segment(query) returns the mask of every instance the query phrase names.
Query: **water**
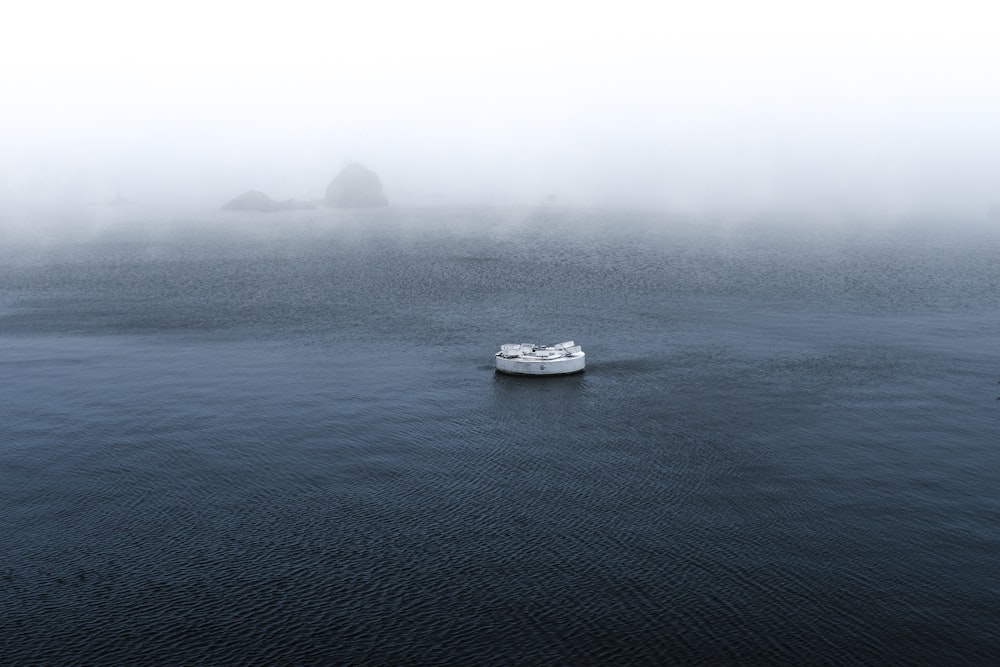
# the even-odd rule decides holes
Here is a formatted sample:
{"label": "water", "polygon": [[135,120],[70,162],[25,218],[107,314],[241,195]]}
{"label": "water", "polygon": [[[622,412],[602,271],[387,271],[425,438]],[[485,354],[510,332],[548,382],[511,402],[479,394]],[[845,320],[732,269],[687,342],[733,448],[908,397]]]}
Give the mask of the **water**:
{"label": "water", "polygon": [[[998,307],[1000,236],[991,230],[879,229],[716,225],[623,211],[390,209],[379,211],[171,216],[127,210],[121,219],[60,234],[57,220],[33,238],[8,233],[0,251],[0,652],[5,664],[291,664],[874,663],[989,664],[1000,660],[1000,500]],[[588,352],[588,372],[564,379],[494,376],[491,356],[502,342],[553,343],[573,338]]]}

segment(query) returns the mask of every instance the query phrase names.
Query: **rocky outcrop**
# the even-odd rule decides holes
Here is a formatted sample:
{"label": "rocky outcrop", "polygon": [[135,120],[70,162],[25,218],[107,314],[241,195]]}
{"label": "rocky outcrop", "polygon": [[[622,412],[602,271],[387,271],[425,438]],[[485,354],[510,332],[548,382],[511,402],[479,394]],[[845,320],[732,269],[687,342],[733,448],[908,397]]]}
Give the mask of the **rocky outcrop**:
{"label": "rocky outcrop", "polygon": [[384,194],[381,182],[377,174],[358,163],[350,163],[341,170],[327,188],[325,200],[328,205],[338,207],[370,207],[387,206],[388,202]]}
{"label": "rocky outcrop", "polygon": [[252,190],[246,192],[231,200],[222,206],[223,210],[244,211],[269,212],[277,210],[277,203],[261,191]]}
{"label": "rocky outcrop", "polygon": [[223,205],[221,209],[236,211],[271,212],[285,210],[315,209],[315,204],[291,199],[278,202],[274,201],[263,192],[253,190],[244,193]]}

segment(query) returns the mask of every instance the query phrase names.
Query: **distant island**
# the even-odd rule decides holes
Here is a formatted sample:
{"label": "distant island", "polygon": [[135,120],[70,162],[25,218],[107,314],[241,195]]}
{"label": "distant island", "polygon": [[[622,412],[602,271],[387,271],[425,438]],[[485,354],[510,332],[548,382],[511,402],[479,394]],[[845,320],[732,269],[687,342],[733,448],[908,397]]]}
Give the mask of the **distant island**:
{"label": "distant island", "polygon": [[339,172],[327,188],[325,200],[328,206],[342,207],[374,207],[387,206],[388,202],[384,194],[381,182],[377,174],[358,163],[354,162],[347,165]]}
{"label": "distant island", "polygon": [[286,210],[295,210],[312,209],[316,207],[314,203],[290,199],[276,202],[261,191],[252,190],[246,192],[231,200],[222,206],[222,210],[241,211],[270,212]]}
{"label": "distant island", "polygon": [[[384,194],[381,182],[377,174],[356,161],[343,167],[327,188],[323,203],[337,208],[374,207],[388,206],[388,201]],[[289,210],[316,209],[316,203],[291,199],[276,202],[263,192],[256,190],[250,190],[231,200],[222,206],[222,210],[239,211],[270,212]]]}

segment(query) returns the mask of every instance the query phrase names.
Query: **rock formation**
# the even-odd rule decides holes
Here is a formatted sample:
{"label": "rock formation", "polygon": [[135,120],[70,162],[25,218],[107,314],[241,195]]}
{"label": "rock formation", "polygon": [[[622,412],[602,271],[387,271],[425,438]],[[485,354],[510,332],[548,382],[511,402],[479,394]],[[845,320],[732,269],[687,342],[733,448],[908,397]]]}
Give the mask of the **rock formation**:
{"label": "rock formation", "polygon": [[314,203],[300,201],[292,199],[276,202],[261,191],[252,190],[244,193],[223,205],[224,210],[240,211],[271,212],[283,210],[298,210],[315,208]]}
{"label": "rock formation", "polygon": [[261,191],[252,190],[244,193],[233,199],[222,206],[223,210],[246,211],[269,212],[277,210],[277,203]]}
{"label": "rock formation", "polygon": [[327,205],[339,207],[368,207],[387,206],[388,202],[383,192],[381,181],[377,174],[358,163],[350,163],[341,170],[327,188],[325,200]]}

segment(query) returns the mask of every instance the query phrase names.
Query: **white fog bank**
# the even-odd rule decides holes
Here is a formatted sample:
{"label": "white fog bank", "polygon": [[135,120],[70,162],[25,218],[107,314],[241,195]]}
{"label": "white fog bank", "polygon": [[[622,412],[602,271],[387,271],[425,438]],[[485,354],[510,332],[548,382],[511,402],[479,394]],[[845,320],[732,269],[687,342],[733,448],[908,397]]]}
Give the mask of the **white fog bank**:
{"label": "white fog bank", "polygon": [[319,197],[339,167],[356,159],[378,171],[393,203],[499,203],[632,204],[688,211],[749,211],[773,208],[837,208],[900,216],[927,211],[976,216],[1000,200],[1000,45],[986,3],[841,2],[821,9],[796,2],[616,3],[505,3],[502,8],[453,3],[186,2],[157,4],[38,2],[7,9],[0,31],[0,80],[5,100],[0,116],[0,203],[103,201],[121,195],[146,202],[217,206],[243,190],[262,189],[275,198]]}

